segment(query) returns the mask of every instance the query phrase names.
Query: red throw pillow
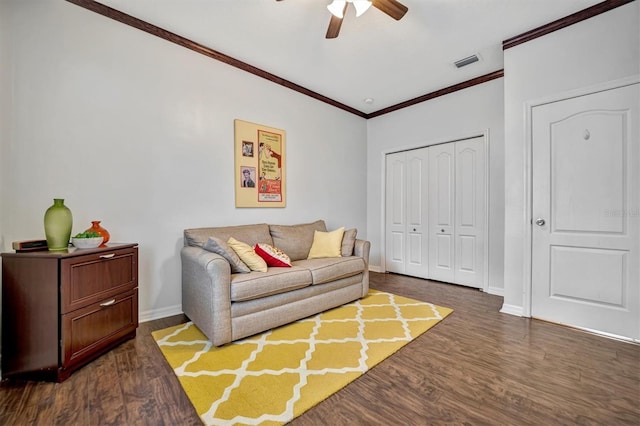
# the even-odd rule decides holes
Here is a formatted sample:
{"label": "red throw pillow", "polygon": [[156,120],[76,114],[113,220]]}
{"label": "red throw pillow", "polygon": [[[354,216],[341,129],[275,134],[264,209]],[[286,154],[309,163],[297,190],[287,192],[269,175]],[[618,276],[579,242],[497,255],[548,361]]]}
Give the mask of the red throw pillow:
{"label": "red throw pillow", "polygon": [[288,255],[282,251],[270,245],[266,244],[259,244],[261,243],[255,245],[254,251],[262,258],[264,259],[268,266],[275,267],[291,267],[291,261]]}

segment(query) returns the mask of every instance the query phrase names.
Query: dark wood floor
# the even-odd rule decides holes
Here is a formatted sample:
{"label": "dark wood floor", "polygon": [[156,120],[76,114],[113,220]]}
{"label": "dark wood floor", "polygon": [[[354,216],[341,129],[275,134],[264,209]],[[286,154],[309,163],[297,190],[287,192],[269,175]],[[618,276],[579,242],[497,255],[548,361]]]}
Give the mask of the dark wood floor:
{"label": "dark wood floor", "polygon": [[[499,314],[502,298],[467,288],[395,275],[371,273],[371,287],[453,308],[455,312],[435,327],[357,380],[293,421],[292,425],[423,425],[431,424],[556,425],[592,424],[605,425],[640,425],[640,346],[606,338],[549,323]],[[181,425],[200,424],[199,419],[150,335],[151,331],[184,322],[183,315],[141,324],[136,339],[122,345],[78,371],[63,384],[4,381],[0,384],[0,425]]]}

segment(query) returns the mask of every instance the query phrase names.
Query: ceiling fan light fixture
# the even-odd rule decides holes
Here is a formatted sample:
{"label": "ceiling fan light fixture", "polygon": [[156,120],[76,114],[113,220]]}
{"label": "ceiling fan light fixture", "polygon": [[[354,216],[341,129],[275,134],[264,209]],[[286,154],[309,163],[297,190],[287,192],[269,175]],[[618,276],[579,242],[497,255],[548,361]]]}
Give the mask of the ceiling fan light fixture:
{"label": "ceiling fan light fixture", "polygon": [[356,10],[356,17],[360,17],[363,13],[367,11],[372,4],[371,1],[367,0],[353,0],[350,2],[352,2]]}
{"label": "ceiling fan light fixture", "polygon": [[331,4],[327,5],[327,9],[336,17],[342,19],[344,15],[344,11],[347,1],[345,0],[333,0]]}

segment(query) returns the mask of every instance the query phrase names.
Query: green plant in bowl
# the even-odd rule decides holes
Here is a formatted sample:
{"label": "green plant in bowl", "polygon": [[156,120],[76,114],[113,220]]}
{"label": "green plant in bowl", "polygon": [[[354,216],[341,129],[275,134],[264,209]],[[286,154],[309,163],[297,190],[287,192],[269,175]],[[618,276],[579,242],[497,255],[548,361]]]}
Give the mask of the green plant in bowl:
{"label": "green plant in bowl", "polygon": [[72,238],[77,238],[81,239],[86,238],[95,238],[100,237],[102,236],[98,233],[94,231],[89,231],[91,232],[82,232],[77,234]]}
{"label": "green plant in bowl", "polygon": [[103,237],[95,231],[90,231],[88,232],[82,232],[77,234],[72,238],[72,242],[75,247],[79,249],[88,248],[95,248],[99,246],[103,241]]}

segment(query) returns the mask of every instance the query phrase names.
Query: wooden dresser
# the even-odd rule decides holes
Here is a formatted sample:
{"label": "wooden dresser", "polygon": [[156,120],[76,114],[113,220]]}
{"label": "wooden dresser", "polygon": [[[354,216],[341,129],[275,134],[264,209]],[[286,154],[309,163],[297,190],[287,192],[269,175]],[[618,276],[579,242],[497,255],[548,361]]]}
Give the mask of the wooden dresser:
{"label": "wooden dresser", "polygon": [[2,253],[2,355],[1,360],[2,378],[14,378],[63,382],[74,371],[121,343],[136,336],[138,324],[138,244],[111,243],[104,247],[93,249],[71,249],[61,252],[44,251],[23,253]]}

